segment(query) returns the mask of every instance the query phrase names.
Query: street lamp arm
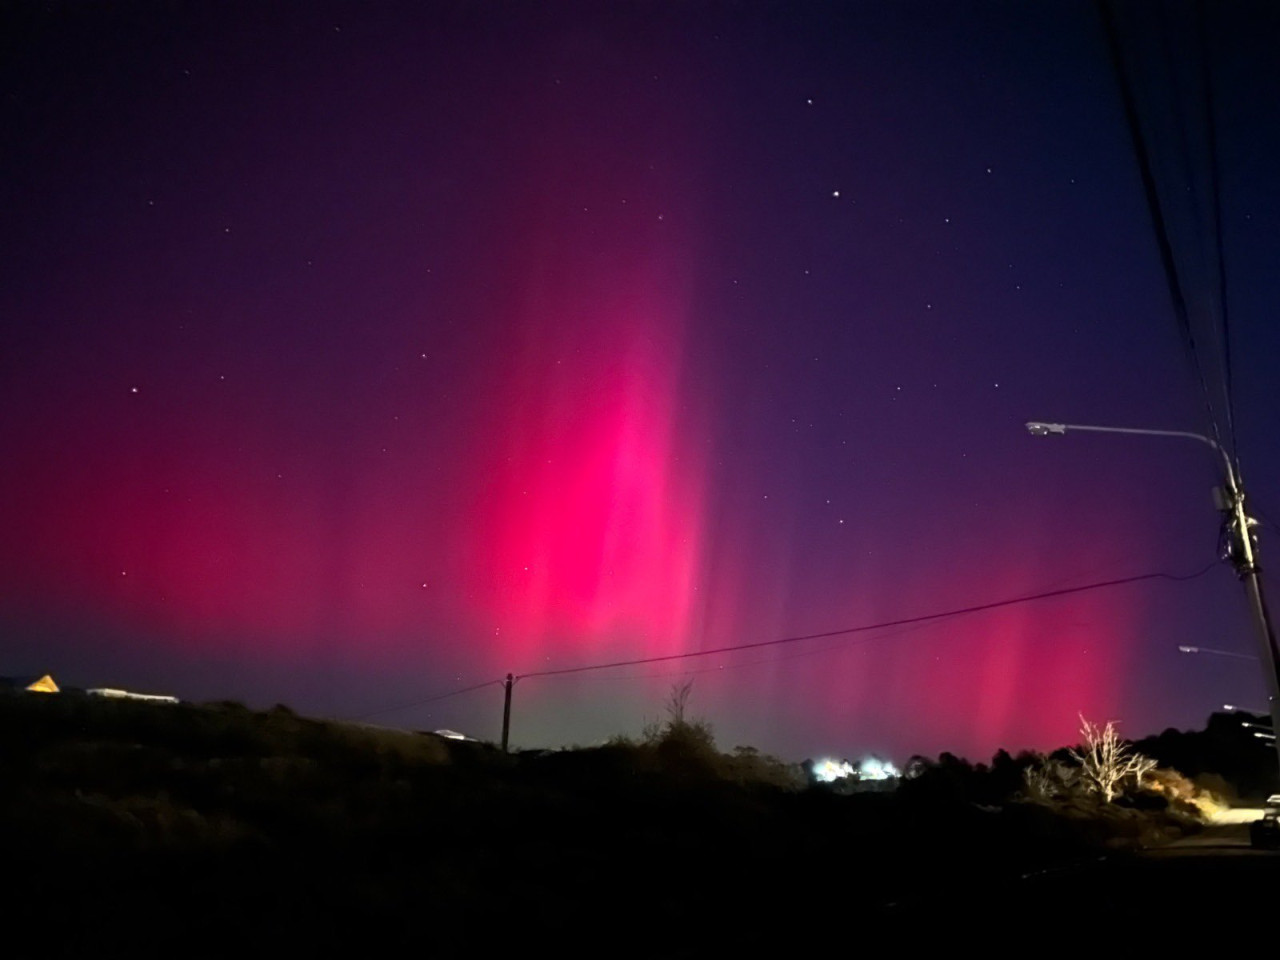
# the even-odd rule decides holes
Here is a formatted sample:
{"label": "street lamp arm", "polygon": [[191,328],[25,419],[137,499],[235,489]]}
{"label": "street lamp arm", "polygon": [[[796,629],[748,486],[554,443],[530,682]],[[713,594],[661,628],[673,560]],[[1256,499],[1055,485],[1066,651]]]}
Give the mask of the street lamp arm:
{"label": "street lamp arm", "polygon": [[1062,435],[1069,431],[1135,435],[1179,437],[1197,440],[1216,450],[1222,458],[1226,473],[1226,481],[1233,492],[1239,488],[1238,479],[1230,459],[1225,450],[1211,437],[1198,433],[1187,431],[1140,428],[1132,428],[1092,425],[1031,421],[1026,424],[1027,429],[1033,436]]}
{"label": "street lamp arm", "polygon": [[1063,434],[1069,431],[1077,431],[1124,434],[1164,436],[1177,436],[1195,439],[1208,445],[1217,450],[1222,450],[1216,441],[1205,435],[1188,431],[1120,427],[1031,421],[1026,424],[1028,431],[1035,435]]}
{"label": "street lamp arm", "polygon": [[1257,661],[1257,657],[1230,651],[1196,646],[1180,645],[1178,648],[1180,652],[1191,654],[1204,654],[1255,661]]}

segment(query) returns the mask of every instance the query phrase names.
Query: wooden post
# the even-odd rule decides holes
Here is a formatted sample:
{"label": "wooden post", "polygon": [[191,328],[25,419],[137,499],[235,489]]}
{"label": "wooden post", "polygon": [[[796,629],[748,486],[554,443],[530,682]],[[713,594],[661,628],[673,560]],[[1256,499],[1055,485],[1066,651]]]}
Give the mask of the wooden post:
{"label": "wooden post", "polygon": [[511,703],[514,678],[512,674],[508,673],[504,682],[504,703],[501,742],[501,748],[504,754],[508,752]]}

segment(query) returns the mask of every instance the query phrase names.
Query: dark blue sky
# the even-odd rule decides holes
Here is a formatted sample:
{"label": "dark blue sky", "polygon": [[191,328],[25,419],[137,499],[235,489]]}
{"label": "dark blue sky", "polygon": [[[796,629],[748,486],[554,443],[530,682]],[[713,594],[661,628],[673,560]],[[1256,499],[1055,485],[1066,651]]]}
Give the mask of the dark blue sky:
{"label": "dark blue sky", "polygon": [[[1093,3],[782,4],[8,4],[2,14],[0,187],[3,504],[0,508],[0,669],[212,699],[287,702],[308,713],[357,717],[501,675],[684,652],[877,622],[1142,573],[1195,574],[1216,558],[1215,461],[1195,442],[1099,437],[1029,438],[1026,419],[1209,430],[1173,311],[1103,30]],[[1151,581],[921,626],[695,660],[693,708],[713,722],[725,747],[748,742],[784,755],[994,751],[1070,741],[1080,712],[1137,736],[1264,696],[1247,660],[1178,654],[1179,644],[1253,652],[1243,595],[1222,565],[1187,583]],[[1215,107],[1239,454],[1254,502],[1278,518],[1275,358],[1278,15],[1263,4],[1214,4],[1207,46]],[[1210,196],[1197,25],[1179,6],[1133,5],[1119,19],[1160,187],[1174,207]],[[512,740],[519,745],[579,744],[638,729],[685,667],[672,663],[520,682]],[[1173,217],[1201,355],[1211,360],[1223,328],[1205,224]],[[370,717],[379,722],[496,735],[500,698],[496,688]]]}

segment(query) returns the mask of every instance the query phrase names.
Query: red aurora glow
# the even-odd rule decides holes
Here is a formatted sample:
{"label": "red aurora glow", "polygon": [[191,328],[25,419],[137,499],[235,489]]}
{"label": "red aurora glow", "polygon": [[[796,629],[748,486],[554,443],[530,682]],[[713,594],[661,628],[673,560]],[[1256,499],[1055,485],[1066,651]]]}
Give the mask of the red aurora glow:
{"label": "red aurora glow", "polygon": [[[1203,448],[1026,436],[1029,417],[1165,427],[1193,426],[1199,413],[1162,312],[1167,297],[1097,25],[1069,3],[938,11],[926,24],[901,5],[520,4],[496,17],[486,4],[327,5],[253,5],[253,23],[216,5],[158,5],[78,4],[30,14],[5,115],[15,132],[0,162],[9,236],[0,287],[0,674],[49,672],[72,686],[151,684],[186,698],[286,702],[304,711],[495,735],[493,690],[424,703],[429,696],[516,674],[686,653],[858,626],[1150,571],[1189,572],[1211,563],[1216,531]],[[1219,570],[1195,581],[1156,581],[890,630],[521,684],[513,740],[520,747],[596,741],[652,719],[670,682],[695,676],[694,708],[723,738],[785,755],[961,751],[981,760],[998,746],[1054,748],[1073,737],[1080,711],[1136,735],[1250,698],[1254,676],[1177,658],[1178,643],[1248,649],[1236,584]],[[1276,219],[1253,204],[1224,211],[1264,290]],[[1254,125],[1245,140],[1224,131],[1224,155],[1254,156]],[[1240,381],[1275,348],[1241,345]]]}
{"label": "red aurora glow", "polygon": [[508,412],[497,449],[504,452],[481,504],[485,563],[476,572],[475,588],[511,663],[537,663],[529,657],[551,651],[587,656],[621,646],[638,655],[677,652],[686,640],[694,593],[700,578],[703,473],[697,441],[697,418],[678,400],[679,340],[668,328],[679,324],[678,306],[664,302],[662,291],[623,283],[630,295],[626,302],[592,304],[601,321],[591,329],[591,344],[582,348],[561,341],[561,353],[540,351],[524,363],[544,370],[517,370],[506,387]]}

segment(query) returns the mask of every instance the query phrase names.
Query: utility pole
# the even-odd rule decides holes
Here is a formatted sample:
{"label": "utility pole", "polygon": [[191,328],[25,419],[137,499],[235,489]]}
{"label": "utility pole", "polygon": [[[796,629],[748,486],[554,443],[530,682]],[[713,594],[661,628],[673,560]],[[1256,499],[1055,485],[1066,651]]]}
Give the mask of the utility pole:
{"label": "utility pole", "polygon": [[[1276,638],[1262,589],[1253,535],[1251,529],[1255,522],[1246,514],[1244,490],[1229,460],[1225,458],[1228,469],[1225,503],[1219,502],[1219,509],[1223,512],[1226,529],[1228,556],[1244,585],[1257,631],[1260,658],[1267,683],[1273,732],[1280,737],[1280,675],[1276,672],[1280,659],[1277,655]],[[1280,761],[1280,738],[1272,738],[1277,750]]]}
{"label": "utility pole", "polygon": [[504,691],[504,702],[501,738],[501,749],[504,754],[508,753],[508,749],[512,692],[514,680],[513,674],[508,673],[503,683]]}
{"label": "utility pole", "polygon": [[1280,675],[1276,672],[1280,664],[1280,654],[1262,589],[1252,528],[1256,522],[1246,514],[1243,486],[1232,459],[1213,438],[1194,432],[1031,421],[1025,425],[1032,436],[1064,435],[1068,432],[1084,432],[1189,438],[1208,445],[1219,454],[1224,468],[1225,488],[1215,488],[1216,505],[1223,517],[1227,557],[1244,585],[1256,633],[1260,661],[1268,694],[1272,728],[1277,735],[1274,741],[1280,762]]}

